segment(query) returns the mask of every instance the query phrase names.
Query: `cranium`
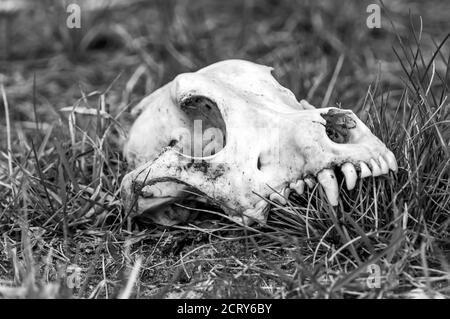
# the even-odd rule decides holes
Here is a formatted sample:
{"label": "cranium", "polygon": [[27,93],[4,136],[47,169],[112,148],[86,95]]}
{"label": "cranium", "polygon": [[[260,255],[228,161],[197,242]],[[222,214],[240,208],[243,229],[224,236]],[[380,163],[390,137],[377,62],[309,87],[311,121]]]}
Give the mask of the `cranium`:
{"label": "cranium", "polygon": [[[304,100],[298,102],[293,93],[279,84],[271,75],[272,68],[241,60],[229,60],[216,63],[193,73],[180,74],[176,78],[141,101],[134,109],[135,114],[140,113],[131,129],[124,151],[127,160],[134,169],[123,178],[122,193],[127,208],[138,214],[149,210],[156,221],[171,225],[176,214],[166,208],[173,203],[200,199],[194,193],[218,205],[232,218],[243,223],[266,220],[269,204],[266,198],[284,205],[290,189],[302,194],[306,186],[312,187],[316,181],[321,185],[331,205],[338,205],[339,189],[334,170],[339,168],[344,176],[347,189],[354,189],[358,174],[361,178],[388,174],[389,170],[397,171],[397,164],[394,155],[364,124],[352,111],[329,107],[317,109]],[[162,219],[161,212],[171,212]]]}

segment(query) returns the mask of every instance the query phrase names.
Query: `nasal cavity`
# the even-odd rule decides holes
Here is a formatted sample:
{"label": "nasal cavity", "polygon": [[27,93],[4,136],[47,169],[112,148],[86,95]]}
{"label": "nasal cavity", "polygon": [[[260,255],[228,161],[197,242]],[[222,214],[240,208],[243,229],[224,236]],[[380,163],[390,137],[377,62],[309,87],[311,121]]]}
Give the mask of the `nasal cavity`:
{"label": "nasal cavity", "polygon": [[327,136],[334,142],[342,144],[349,142],[351,134],[352,129],[356,128],[356,121],[351,117],[350,112],[333,109],[331,109],[326,113],[322,113],[321,115],[326,121],[325,127]]}

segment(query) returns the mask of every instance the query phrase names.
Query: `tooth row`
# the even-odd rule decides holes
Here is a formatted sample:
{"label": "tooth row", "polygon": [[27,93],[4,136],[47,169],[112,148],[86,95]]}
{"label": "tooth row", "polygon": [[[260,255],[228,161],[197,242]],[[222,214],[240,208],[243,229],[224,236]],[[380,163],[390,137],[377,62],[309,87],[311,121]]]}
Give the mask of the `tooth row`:
{"label": "tooth row", "polygon": [[357,175],[355,167],[350,163],[346,163],[342,165],[341,170],[344,175],[346,183],[346,186],[348,190],[352,190],[355,186],[356,185]]}
{"label": "tooth row", "polygon": [[[360,178],[365,178],[371,176],[376,177],[388,173],[390,168],[393,172],[397,172],[398,168],[395,157],[392,152],[388,151],[385,156],[381,156],[376,160],[371,158],[368,164],[361,162],[359,164],[360,174]],[[338,205],[339,194],[339,190],[336,177],[334,171],[331,169],[324,169],[317,174],[317,180],[324,190],[330,204],[334,206]],[[285,206],[286,203],[286,199],[289,195],[289,188],[293,190],[300,195],[304,193],[305,185],[309,188],[313,188],[316,184],[316,181],[314,177],[309,176],[301,180],[290,183],[289,187],[282,191],[283,196],[277,193],[270,194],[270,200],[274,201]],[[352,190],[356,185],[358,175],[355,166],[351,163],[345,163],[341,166],[341,170],[344,176],[347,189]]]}

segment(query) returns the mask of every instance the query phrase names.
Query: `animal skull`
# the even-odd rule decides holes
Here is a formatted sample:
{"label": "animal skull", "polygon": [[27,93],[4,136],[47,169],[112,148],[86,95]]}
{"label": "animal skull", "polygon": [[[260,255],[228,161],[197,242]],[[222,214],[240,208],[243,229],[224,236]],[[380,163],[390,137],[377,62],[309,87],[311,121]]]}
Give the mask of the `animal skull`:
{"label": "animal skull", "polygon": [[138,214],[149,210],[157,222],[171,225],[181,212],[169,208],[172,203],[208,200],[220,206],[231,218],[246,224],[256,220],[262,222],[266,220],[269,205],[265,197],[279,204],[286,204],[286,199],[291,189],[302,195],[306,186],[313,187],[316,181],[322,186],[330,204],[338,205],[339,190],[334,169],[340,169],[345,177],[346,188],[354,189],[358,173],[360,177],[376,176],[397,170],[397,163],[393,154],[363,123],[352,111],[333,108],[317,109],[304,100],[298,102],[293,93],[279,84],[271,75],[272,68],[240,60],[229,60],[216,63],[193,73],[180,74],[176,78],[141,101],[134,110],[135,115],[140,114],[131,128],[124,152],[130,166],[137,167],[125,176],[122,183],[122,192],[126,207]]}

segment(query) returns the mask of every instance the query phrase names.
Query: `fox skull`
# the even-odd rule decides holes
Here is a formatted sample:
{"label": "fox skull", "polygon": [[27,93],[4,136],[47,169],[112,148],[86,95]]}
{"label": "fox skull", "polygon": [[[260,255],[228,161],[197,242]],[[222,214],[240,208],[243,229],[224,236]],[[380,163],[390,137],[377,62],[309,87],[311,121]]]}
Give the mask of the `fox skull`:
{"label": "fox skull", "polygon": [[[126,207],[136,214],[147,212],[157,216],[173,203],[195,200],[212,202],[222,208],[231,218],[243,223],[266,220],[268,209],[268,200],[284,205],[291,189],[301,195],[306,187],[312,187],[317,182],[322,186],[331,205],[338,205],[339,189],[334,170],[339,168],[345,177],[346,187],[353,190],[358,177],[378,176],[398,169],[396,160],[393,154],[364,124],[352,111],[335,108],[325,108],[317,109],[304,100],[298,102],[293,93],[279,84],[271,75],[272,68],[241,60],[229,60],[216,63],[193,73],[180,74],[176,78],[141,101],[133,111],[137,118],[131,129],[124,151],[127,160],[134,169],[123,178],[122,192]],[[167,217],[153,219],[164,224],[173,224],[179,215]]]}

